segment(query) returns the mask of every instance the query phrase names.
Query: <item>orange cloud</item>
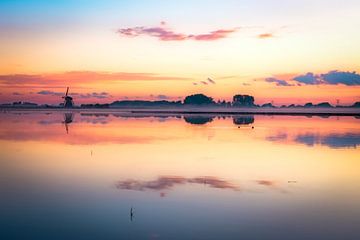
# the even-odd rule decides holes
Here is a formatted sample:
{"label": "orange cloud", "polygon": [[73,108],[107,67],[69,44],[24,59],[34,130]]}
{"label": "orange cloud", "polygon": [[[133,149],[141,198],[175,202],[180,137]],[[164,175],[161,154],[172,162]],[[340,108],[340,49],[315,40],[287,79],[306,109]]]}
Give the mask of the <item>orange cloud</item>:
{"label": "orange cloud", "polygon": [[70,72],[56,73],[32,74],[18,74],[0,75],[0,85],[6,86],[27,85],[36,85],[31,87],[42,86],[49,86],[49,84],[55,85],[64,86],[64,83],[89,83],[103,81],[111,82],[122,81],[148,81],[171,80],[187,80],[187,78],[172,76],[162,76],[158,74],[154,73],[140,73],[118,72],[106,72],[84,71],[68,71]]}
{"label": "orange cloud", "polygon": [[261,39],[272,38],[275,36],[271,33],[263,33],[258,35],[257,34],[257,38]]}

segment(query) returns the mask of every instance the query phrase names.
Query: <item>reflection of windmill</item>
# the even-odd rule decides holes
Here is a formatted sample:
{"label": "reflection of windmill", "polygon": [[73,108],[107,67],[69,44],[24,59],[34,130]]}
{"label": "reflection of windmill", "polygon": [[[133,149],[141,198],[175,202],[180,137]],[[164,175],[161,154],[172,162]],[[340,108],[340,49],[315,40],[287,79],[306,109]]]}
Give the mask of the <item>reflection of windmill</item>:
{"label": "reflection of windmill", "polygon": [[73,113],[64,113],[64,122],[63,122],[65,125],[66,132],[68,135],[68,124],[72,123],[73,121]]}
{"label": "reflection of windmill", "polygon": [[72,108],[74,104],[73,102],[73,98],[69,96],[68,95],[69,88],[68,86],[66,92],[65,96],[61,97],[64,99],[64,107],[67,108]]}

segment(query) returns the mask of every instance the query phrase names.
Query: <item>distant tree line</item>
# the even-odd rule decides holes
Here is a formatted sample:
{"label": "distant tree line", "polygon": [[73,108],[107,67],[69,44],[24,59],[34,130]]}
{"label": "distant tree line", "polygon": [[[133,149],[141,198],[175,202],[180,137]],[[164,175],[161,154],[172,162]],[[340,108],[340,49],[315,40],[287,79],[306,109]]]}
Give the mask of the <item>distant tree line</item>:
{"label": "distant tree line", "polygon": [[[121,100],[103,104],[98,103],[92,104],[81,104],[80,107],[83,108],[148,108],[146,107],[155,108],[165,108],[187,106],[191,106],[222,107],[245,107],[250,108],[255,107],[272,108],[276,107],[271,103],[267,103],[260,105],[255,104],[255,98],[250,95],[246,95],[238,94],[233,96],[232,101],[228,101],[222,100],[215,101],[212,97],[207,96],[203,94],[194,94],[185,97],[183,101],[173,101],[161,100],[157,101],[137,100]],[[297,105],[293,104],[287,105],[283,105],[279,108],[315,108],[319,107],[324,108],[332,108],[330,107],[344,108],[348,107],[359,108],[360,106],[360,102],[356,102],[352,105],[348,106],[339,106],[341,105],[333,106],[329,102],[324,102],[316,104],[310,102],[303,105]],[[32,108],[40,107],[53,108],[60,108],[65,106],[60,106],[44,104],[45,105],[39,105],[35,103],[18,101],[12,103],[4,104],[0,104],[1,107]]]}

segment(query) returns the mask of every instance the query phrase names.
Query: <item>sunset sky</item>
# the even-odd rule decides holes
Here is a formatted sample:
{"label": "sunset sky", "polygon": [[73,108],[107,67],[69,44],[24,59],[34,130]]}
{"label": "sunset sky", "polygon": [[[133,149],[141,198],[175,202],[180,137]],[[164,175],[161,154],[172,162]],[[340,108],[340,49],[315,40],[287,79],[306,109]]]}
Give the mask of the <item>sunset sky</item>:
{"label": "sunset sky", "polygon": [[311,101],[315,103],[326,101],[336,105],[337,98],[344,105],[360,100],[360,1],[356,0],[233,0],[213,1],[209,0],[159,1],[146,0],[97,1],[83,0],[41,1],[1,0],[0,5],[0,104],[19,100],[40,103],[59,103],[68,85],[76,104],[82,103],[109,102],[126,99],[169,100],[181,100],[188,94],[202,93],[212,96],[215,100],[222,99],[230,100],[234,94],[252,94],[258,104],[273,101],[275,105],[294,103],[301,104]]}

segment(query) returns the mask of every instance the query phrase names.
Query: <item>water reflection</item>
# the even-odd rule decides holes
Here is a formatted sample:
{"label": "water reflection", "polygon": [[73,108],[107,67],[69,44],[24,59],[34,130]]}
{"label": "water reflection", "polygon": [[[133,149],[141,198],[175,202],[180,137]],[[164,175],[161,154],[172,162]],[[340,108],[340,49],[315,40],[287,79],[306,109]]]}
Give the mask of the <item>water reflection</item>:
{"label": "water reflection", "polygon": [[[140,129],[150,122],[155,125],[160,124],[169,128],[174,125],[181,126],[183,121],[196,127],[200,125],[206,126],[202,131],[206,131],[207,127],[226,126],[230,127],[230,118],[235,126],[245,125],[260,126],[266,126],[271,122],[271,128],[264,132],[266,136],[260,136],[257,131],[247,137],[254,139],[262,138],[263,140],[281,144],[299,144],[311,147],[319,145],[331,148],[357,148],[360,144],[360,131],[358,127],[359,119],[351,117],[331,117],[327,118],[303,116],[304,117],[268,116],[238,115],[208,115],[150,114],[112,113],[93,113],[89,112],[79,113],[77,119],[74,112],[12,112],[8,113],[2,113],[0,139],[22,141],[30,140],[35,141],[54,141],[72,144],[86,144],[106,143],[129,144],[147,144],[151,142],[179,138],[179,135],[168,132],[163,134],[149,133],[149,128],[145,127],[146,132],[140,133]],[[60,122],[64,125],[66,133],[73,136],[70,138],[62,138],[62,132],[57,131],[57,126]],[[216,131],[210,130],[206,132],[208,140],[212,140]],[[91,125],[108,125],[101,131]],[[19,126],[24,124],[28,126],[25,132]],[[341,129],[341,123],[346,119],[346,125]],[[26,124],[21,120],[26,115]],[[72,132],[68,131],[71,124]],[[241,131],[236,134],[246,134]],[[288,127],[288,123],[295,123]]]}
{"label": "water reflection", "polygon": [[194,184],[201,184],[213,188],[224,189],[228,189],[236,191],[240,191],[239,187],[238,187],[228,181],[211,176],[207,176],[199,177],[189,178],[178,176],[161,176],[155,180],[147,181],[129,180],[119,181],[115,184],[116,188],[121,189],[141,191],[152,190],[160,191],[164,190],[168,190],[176,186],[180,185],[189,184],[189,183]]}
{"label": "water reflection", "polygon": [[295,140],[296,142],[304,144],[308,146],[313,146],[317,144],[323,145],[332,148],[356,148],[359,144],[360,146],[360,134],[349,132],[345,133],[338,134],[336,133],[324,134],[324,135],[313,133],[299,134],[301,135],[296,136]]}
{"label": "water reflection", "polygon": [[233,123],[236,125],[246,125],[253,124],[255,120],[254,117],[255,116],[234,116],[233,119]]}
{"label": "water reflection", "polygon": [[320,133],[316,132],[296,133],[292,138],[288,133],[284,132],[280,132],[273,135],[266,136],[266,140],[274,142],[285,143],[283,144],[290,143],[294,143],[303,144],[309,147],[313,147],[319,145],[325,146],[336,149],[337,148],[357,148],[360,144],[360,133],[355,132],[335,133]]}
{"label": "water reflection", "polygon": [[214,117],[206,116],[195,116],[187,115],[189,116],[184,116],[184,118],[185,122],[196,125],[202,125],[213,121]]}
{"label": "water reflection", "polygon": [[69,131],[69,124],[73,122],[73,120],[74,114],[70,112],[71,113],[64,113],[64,120],[63,122],[65,126],[66,132],[68,135]]}
{"label": "water reflection", "polygon": [[[0,239],[97,239],[106,237],[110,239],[147,239],[151,236],[166,239],[356,239],[360,234],[357,222],[360,217],[359,134],[359,119],[352,117],[330,117],[239,115],[205,115],[201,118],[189,119],[189,114],[157,115],[149,114],[77,112],[73,115],[62,112],[34,112],[0,113],[0,213]],[[256,127],[251,130],[247,127],[238,128],[239,124]],[[64,125],[68,125],[68,135],[64,129]]]}

